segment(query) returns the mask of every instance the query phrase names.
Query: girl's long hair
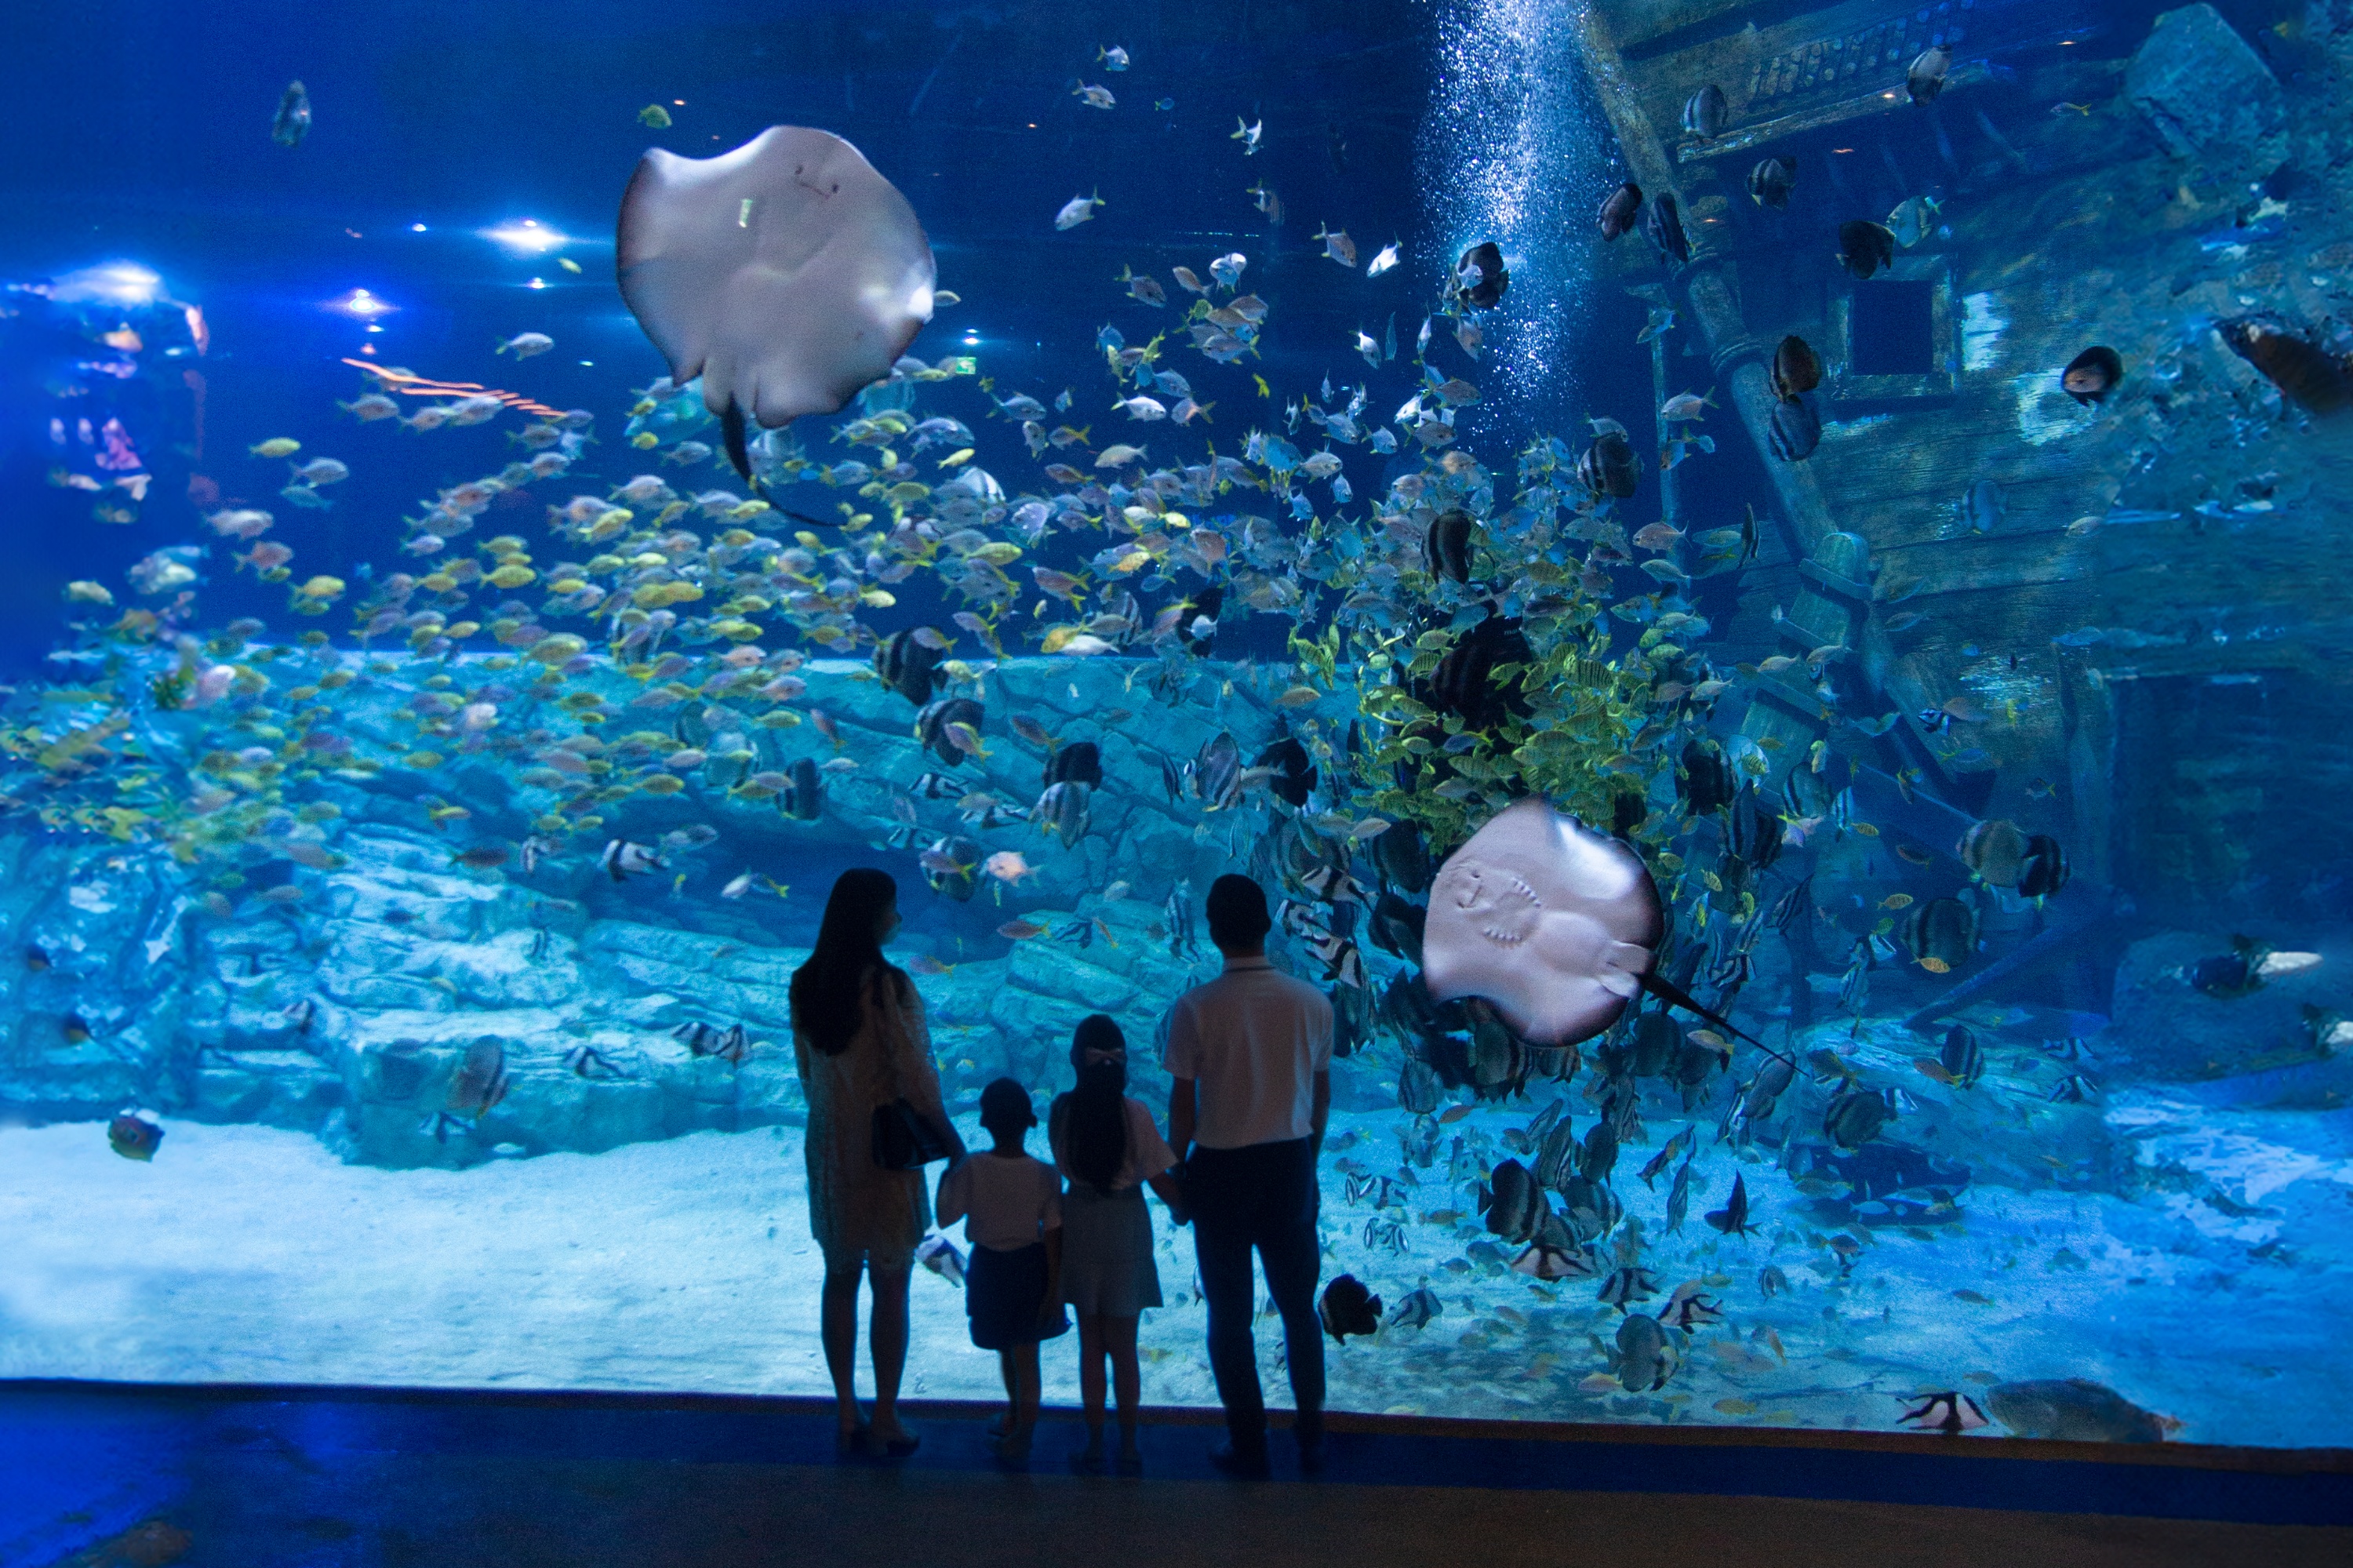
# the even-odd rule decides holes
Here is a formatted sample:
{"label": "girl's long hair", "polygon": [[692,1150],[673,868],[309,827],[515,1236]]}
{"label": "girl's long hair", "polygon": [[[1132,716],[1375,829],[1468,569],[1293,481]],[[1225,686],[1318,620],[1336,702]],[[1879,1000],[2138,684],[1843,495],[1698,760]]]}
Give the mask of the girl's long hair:
{"label": "girl's long hair", "polygon": [[905,974],[883,958],[876,932],[884,912],[895,906],[895,879],[881,869],[861,867],[845,871],[833,885],[812,954],[792,977],[789,1001],[795,1021],[817,1050],[836,1056],[847,1049],[862,1022],[868,984],[877,979],[892,986],[902,1006],[910,1000],[913,985]]}
{"label": "girl's long hair", "polygon": [[[1076,1087],[1071,1092],[1066,1128],[1066,1160],[1073,1175],[1092,1184],[1099,1194],[1107,1194],[1125,1160],[1129,1129],[1123,1098],[1126,1083],[1125,1040],[1113,1019],[1097,1013],[1082,1020],[1074,1033],[1071,1055],[1078,1073]],[[1087,1063],[1088,1051],[1120,1053],[1118,1059]]]}

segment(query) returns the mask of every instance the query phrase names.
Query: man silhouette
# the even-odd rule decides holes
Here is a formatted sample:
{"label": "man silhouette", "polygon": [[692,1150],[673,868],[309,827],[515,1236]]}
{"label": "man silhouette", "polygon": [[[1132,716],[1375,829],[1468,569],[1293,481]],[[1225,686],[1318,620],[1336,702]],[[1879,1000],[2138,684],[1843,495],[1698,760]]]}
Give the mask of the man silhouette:
{"label": "man silhouette", "polygon": [[1314,1474],[1324,1462],[1324,1350],[1314,1299],[1320,1267],[1317,1160],[1329,1112],[1334,1015],[1327,999],[1314,987],[1272,969],[1263,950],[1271,924],[1263,891],[1248,877],[1228,874],[1214,883],[1204,906],[1210,939],[1225,959],[1220,976],[1181,995],[1163,1021],[1163,1061],[1172,1078],[1168,1141],[1183,1162],[1186,1201],[1194,1221],[1198,1269],[1208,1310],[1208,1348],[1229,1435],[1209,1456],[1228,1474],[1259,1478],[1268,1472],[1265,1411],[1256,1360],[1251,1255],[1254,1247],[1283,1324],[1302,1469]]}

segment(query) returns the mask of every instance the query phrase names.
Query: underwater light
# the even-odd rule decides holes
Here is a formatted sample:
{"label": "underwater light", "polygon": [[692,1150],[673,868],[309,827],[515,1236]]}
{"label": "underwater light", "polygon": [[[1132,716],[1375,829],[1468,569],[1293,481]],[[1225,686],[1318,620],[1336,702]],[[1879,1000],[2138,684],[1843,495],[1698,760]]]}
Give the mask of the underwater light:
{"label": "underwater light", "polygon": [[421,222],[411,225],[411,231],[418,233],[427,232],[427,226]]}
{"label": "underwater light", "polygon": [[353,288],[345,294],[325,302],[323,308],[364,321],[373,322],[376,318],[394,313],[397,308],[364,288]]}
{"label": "underwater light", "polygon": [[127,261],[111,261],[65,273],[53,281],[49,296],[59,304],[100,302],[127,307],[143,306],[153,302],[160,295],[163,284],[160,276],[143,266]]}
{"label": "underwater light", "polygon": [[537,277],[533,277],[528,281],[526,287],[534,290],[543,290],[548,286],[543,279]]}
{"label": "underwater light", "polygon": [[394,313],[398,308],[382,300],[363,288],[354,288],[343,295],[325,302],[322,308],[364,321],[372,321],[375,318]]}
{"label": "underwater light", "polygon": [[521,253],[544,254],[570,243],[569,238],[558,230],[528,218],[481,231],[483,236]]}

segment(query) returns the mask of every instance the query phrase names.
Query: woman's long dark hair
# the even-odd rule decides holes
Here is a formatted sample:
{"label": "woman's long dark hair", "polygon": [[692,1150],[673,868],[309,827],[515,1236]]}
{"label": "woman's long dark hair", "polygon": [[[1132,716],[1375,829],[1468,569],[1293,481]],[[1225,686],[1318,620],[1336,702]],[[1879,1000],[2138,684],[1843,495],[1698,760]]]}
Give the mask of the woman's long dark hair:
{"label": "woman's long dark hair", "polygon": [[832,1056],[846,1051],[862,1022],[869,979],[879,976],[894,988],[902,1005],[910,997],[913,986],[905,974],[883,959],[876,930],[885,912],[895,906],[896,883],[888,872],[862,866],[843,872],[832,887],[811,957],[795,972],[790,988],[790,1003],[795,1021],[817,1049]]}
{"label": "woman's long dark hair", "polygon": [[[1123,1096],[1126,1083],[1125,1040],[1113,1019],[1096,1013],[1081,1021],[1074,1033],[1071,1054],[1079,1074],[1071,1097],[1066,1129],[1065,1158],[1071,1173],[1092,1185],[1099,1194],[1107,1194],[1127,1157],[1128,1128]],[[1087,1063],[1088,1051],[1120,1054],[1118,1059]]]}

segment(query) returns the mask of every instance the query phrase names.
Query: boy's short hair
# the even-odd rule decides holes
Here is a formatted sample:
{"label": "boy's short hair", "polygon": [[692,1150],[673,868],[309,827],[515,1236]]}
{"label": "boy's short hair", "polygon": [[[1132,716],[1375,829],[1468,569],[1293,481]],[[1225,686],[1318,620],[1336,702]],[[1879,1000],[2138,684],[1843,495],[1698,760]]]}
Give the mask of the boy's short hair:
{"label": "boy's short hair", "polygon": [[1252,947],[1263,940],[1272,927],[1263,890],[1250,877],[1229,873],[1215,879],[1204,905],[1210,940],[1220,948]]}
{"label": "boy's short hair", "polygon": [[984,1128],[1016,1124],[1024,1128],[1036,1125],[1036,1118],[1030,1096],[1024,1086],[1011,1077],[999,1077],[987,1084],[980,1096],[979,1118]]}

